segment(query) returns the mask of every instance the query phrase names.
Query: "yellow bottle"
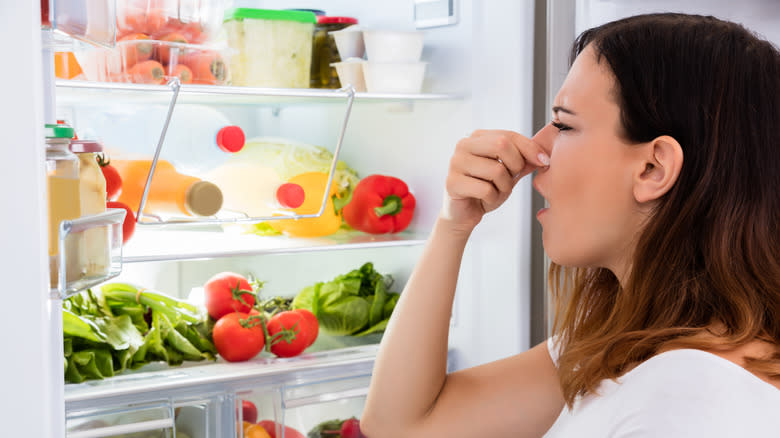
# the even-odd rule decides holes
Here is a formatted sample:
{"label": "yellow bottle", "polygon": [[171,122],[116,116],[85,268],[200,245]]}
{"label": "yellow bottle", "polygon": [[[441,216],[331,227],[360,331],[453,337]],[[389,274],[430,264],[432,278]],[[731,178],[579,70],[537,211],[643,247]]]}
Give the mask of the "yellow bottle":
{"label": "yellow bottle", "polygon": [[[335,183],[331,185],[325,210],[321,216],[314,218],[273,220],[267,222],[271,227],[278,231],[293,237],[316,237],[329,235],[335,233],[341,227],[341,216],[335,212],[333,197],[337,191]],[[316,214],[320,209],[328,178],[328,174],[323,172],[307,172],[292,177],[288,182],[303,187],[305,197],[301,206],[291,210],[298,214]]]}

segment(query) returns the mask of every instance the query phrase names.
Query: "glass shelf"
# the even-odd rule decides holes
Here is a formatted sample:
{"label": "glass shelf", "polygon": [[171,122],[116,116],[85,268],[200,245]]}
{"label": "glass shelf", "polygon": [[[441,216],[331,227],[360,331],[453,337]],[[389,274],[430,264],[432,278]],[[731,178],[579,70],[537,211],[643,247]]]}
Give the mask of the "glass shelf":
{"label": "glass shelf", "polygon": [[424,244],[428,236],[426,232],[405,231],[400,233],[381,235],[373,235],[361,232],[341,230],[332,235],[316,238],[294,238],[282,235],[264,236],[243,233],[240,228],[227,227],[225,232],[220,226],[203,227],[195,229],[191,227],[168,232],[165,227],[138,227],[134,236],[124,245],[123,263],[188,260],[255,255],[347,249],[411,246]]}
{"label": "glass shelf", "polygon": [[103,213],[71,220],[62,221],[59,228],[58,255],[50,261],[51,279],[51,296],[63,299],[80,291],[96,285],[119,275],[122,265],[122,226],[126,211],[122,209],[108,209]]}
{"label": "glass shelf", "polygon": [[[345,91],[322,89],[284,89],[182,84],[179,92],[178,103],[241,104],[265,104],[274,105],[285,104],[342,103],[345,97]],[[167,85],[152,85],[125,83],[95,82],[57,79],[56,83],[58,103],[67,104],[102,104],[109,98],[126,102],[153,103],[169,103],[171,88]],[[377,93],[355,93],[355,101],[374,103],[456,100],[463,97],[455,94],[399,94]]]}
{"label": "glass shelf", "polygon": [[219,359],[217,363],[186,363],[182,366],[169,368],[157,371],[145,371],[149,366],[135,372],[130,372],[103,380],[97,380],[65,385],[65,401],[69,409],[76,408],[76,405],[95,406],[98,400],[157,395],[169,397],[173,391],[180,391],[192,394],[198,394],[209,390],[214,392],[215,386],[221,391],[244,388],[251,381],[253,385],[264,384],[277,384],[285,382],[302,382],[310,379],[335,378],[339,376],[371,371],[379,346],[375,344],[314,353],[305,353],[294,358],[284,359],[280,358],[260,357],[245,362],[229,363]]}

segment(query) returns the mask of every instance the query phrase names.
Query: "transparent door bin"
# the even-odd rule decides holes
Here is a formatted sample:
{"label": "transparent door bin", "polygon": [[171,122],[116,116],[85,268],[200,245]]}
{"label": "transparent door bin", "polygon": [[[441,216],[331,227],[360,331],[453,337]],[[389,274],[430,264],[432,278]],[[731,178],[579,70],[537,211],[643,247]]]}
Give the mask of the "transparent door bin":
{"label": "transparent door bin", "polygon": [[317,383],[283,387],[282,393],[282,415],[281,422],[284,426],[294,428],[309,437],[326,437],[338,434],[344,421],[351,419],[359,420],[364,407],[370,381],[370,374],[344,379],[330,380]]}
{"label": "transparent door bin", "polygon": [[95,1],[73,0],[51,0],[51,28],[57,33],[95,45],[113,47],[116,40],[116,5],[114,0]]}
{"label": "transparent door bin", "polygon": [[51,292],[53,296],[64,299],[73,294],[103,282],[120,274],[122,265],[122,226],[126,211],[122,209],[108,209],[104,213],[61,222],[59,230],[59,254],[50,260],[51,283]]}
{"label": "transparent door bin", "polygon": [[70,412],[66,413],[66,438],[96,438],[121,436],[127,438],[173,438],[177,436],[176,431],[175,411],[173,405],[166,400],[138,405],[127,405],[110,408],[87,409],[82,411]]}
{"label": "transparent door bin", "polygon": [[[172,196],[168,190],[157,190],[165,196],[152,196],[151,193],[155,187],[168,187],[162,180],[167,173],[160,172],[160,182],[154,178],[157,168],[176,167],[160,159],[165,139],[182,85],[178,77],[173,77],[167,86],[173,91],[161,133],[148,169],[141,172],[143,184],[138,205],[129,206],[136,209],[136,222],[141,225],[186,225],[256,223],[269,221],[311,219],[320,218],[332,204],[331,195],[336,187],[334,179],[346,129],[355,95],[355,90],[351,87],[333,92],[329,91],[329,95],[347,99],[344,117],[341,123],[339,133],[327,172],[322,172],[328,178],[315,188],[317,193],[322,192],[322,199],[310,198],[316,205],[309,206],[307,200],[298,208],[287,208],[281,207],[270,214],[252,214],[246,211],[239,211],[223,207],[224,195],[220,192],[220,205],[217,212],[209,216],[197,215],[156,214],[146,208],[150,201],[158,200],[167,205],[172,205],[180,210],[188,208],[178,195]],[[294,90],[255,89],[243,92],[250,94],[254,93],[259,96],[270,95],[306,98],[308,94],[299,94]],[[185,196],[190,199],[189,188]],[[215,198],[210,195],[210,201]],[[289,182],[295,182],[292,178]]]}
{"label": "transparent door bin", "polygon": [[174,438],[207,438],[218,437],[219,411],[220,404],[213,398],[201,398],[203,399],[181,400],[175,400],[174,405],[175,429],[176,434]]}
{"label": "transparent door bin", "polygon": [[282,438],[281,429],[281,392],[279,387],[270,387],[259,390],[238,391],[235,396],[236,404],[236,436],[239,438],[247,436],[252,436],[252,431],[246,430],[250,427],[260,427],[266,430],[273,436],[268,429],[276,431],[275,436]]}

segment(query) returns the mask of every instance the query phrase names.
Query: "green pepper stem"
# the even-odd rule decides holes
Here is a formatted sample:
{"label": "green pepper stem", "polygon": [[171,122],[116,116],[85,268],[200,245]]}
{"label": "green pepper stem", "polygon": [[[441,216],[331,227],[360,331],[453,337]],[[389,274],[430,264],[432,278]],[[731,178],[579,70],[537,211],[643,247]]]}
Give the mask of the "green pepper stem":
{"label": "green pepper stem", "polygon": [[380,207],[375,207],[374,210],[377,217],[381,217],[387,215],[394,215],[399,213],[402,209],[402,201],[400,197],[396,195],[390,195],[383,199],[383,205]]}

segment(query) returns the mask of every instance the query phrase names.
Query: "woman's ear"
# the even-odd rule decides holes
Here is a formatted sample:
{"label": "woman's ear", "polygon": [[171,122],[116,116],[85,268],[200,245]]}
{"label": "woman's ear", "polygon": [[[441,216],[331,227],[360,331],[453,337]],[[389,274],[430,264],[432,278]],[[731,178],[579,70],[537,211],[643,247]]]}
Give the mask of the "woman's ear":
{"label": "woman's ear", "polygon": [[660,136],[648,143],[642,148],[644,151],[641,162],[634,177],[633,195],[637,202],[642,203],[650,202],[660,198],[672,188],[678,179],[683,163],[683,151],[678,141],[669,136]]}

